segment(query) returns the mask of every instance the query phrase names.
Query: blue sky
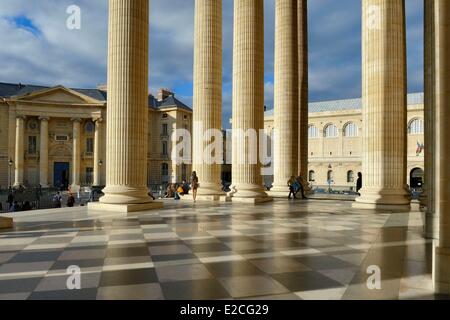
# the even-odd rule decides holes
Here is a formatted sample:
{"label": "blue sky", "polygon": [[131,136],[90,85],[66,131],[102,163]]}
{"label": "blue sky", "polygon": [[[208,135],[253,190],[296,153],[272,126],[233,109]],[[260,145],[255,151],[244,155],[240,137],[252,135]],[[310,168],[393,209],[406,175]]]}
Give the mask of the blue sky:
{"label": "blue sky", "polygon": [[[0,53],[0,81],[52,85],[60,84],[71,87],[95,87],[106,82],[107,32],[107,0],[2,0],[0,4]],[[309,62],[310,101],[356,97],[361,96],[361,0],[309,0]],[[161,87],[172,89],[180,99],[191,105],[192,101],[193,28],[194,22],[194,0],[151,0],[150,35],[150,72],[149,81],[150,91],[154,93]],[[408,92],[423,91],[423,0],[406,0],[407,12],[408,59]],[[224,47],[223,52],[223,126],[229,127],[228,120],[231,116],[231,93],[233,0],[223,0]],[[269,108],[273,108],[274,5],[275,0],[265,0],[265,103]],[[66,29],[67,7],[74,4],[81,8],[81,30]]]}

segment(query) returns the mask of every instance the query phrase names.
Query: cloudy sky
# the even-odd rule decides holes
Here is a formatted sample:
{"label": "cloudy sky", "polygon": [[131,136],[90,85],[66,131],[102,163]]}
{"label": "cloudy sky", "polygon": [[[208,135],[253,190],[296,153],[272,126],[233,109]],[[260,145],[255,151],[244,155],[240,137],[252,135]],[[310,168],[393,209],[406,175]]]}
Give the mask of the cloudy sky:
{"label": "cloudy sky", "polygon": [[[0,5],[0,82],[11,82],[46,85],[62,85],[81,88],[95,87],[106,82],[107,34],[108,0],[1,0]],[[357,97],[361,96],[361,0],[309,0],[310,101]],[[194,0],[151,0],[150,35],[150,69],[149,84],[151,92],[155,93],[159,87],[171,88],[181,100],[191,105],[192,99]],[[406,0],[408,29],[408,92],[423,91],[423,0]],[[223,121],[225,127],[229,127],[228,120],[231,115],[231,93],[233,0],[223,0],[224,6],[223,22],[224,26],[223,103],[224,114]],[[265,95],[267,108],[273,108],[274,7],[275,0],[265,0]],[[81,30],[66,29],[67,9],[71,4],[81,7]]]}

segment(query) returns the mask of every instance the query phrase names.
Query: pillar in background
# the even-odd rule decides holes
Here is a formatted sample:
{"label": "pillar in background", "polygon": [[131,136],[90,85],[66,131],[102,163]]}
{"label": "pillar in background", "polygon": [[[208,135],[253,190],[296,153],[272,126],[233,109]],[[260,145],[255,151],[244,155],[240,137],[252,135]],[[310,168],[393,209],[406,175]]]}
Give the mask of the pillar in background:
{"label": "pillar in background", "polygon": [[219,150],[214,150],[215,154],[204,153],[208,146],[222,136],[216,137],[207,134],[212,128],[221,133],[222,99],[222,0],[195,0],[195,28],[194,51],[194,75],[193,118],[194,124],[193,147],[193,170],[197,172],[199,179],[199,187],[198,191],[199,199],[210,200],[219,200],[219,196],[223,194],[221,184],[221,164],[216,162],[215,158],[222,160],[222,157],[217,157]]}
{"label": "pillar in background", "polygon": [[[267,195],[263,187],[259,157],[259,138],[260,130],[264,130],[264,0],[234,0],[234,37],[233,60],[233,110],[232,125],[233,129],[232,162],[232,180],[235,191],[233,195],[233,201],[240,201],[254,203],[272,200]],[[244,134],[249,134],[252,138],[247,138]]]}
{"label": "pillar in background", "polygon": [[354,206],[358,208],[377,209],[384,209],[406,211],[410,210],[410,198],[406,190],[406,110],[407,106],[406,97],[406,38],[405,5],[404,0],[363,0],[362,64],[363,118],[364,125],[363,142],[363,185],[360,198],[356,199]]}
{"label": "pillar in background", "polygon": [[101,184],[101,174],[100,169],[101,171],[100,161],[102,161],[101,156],[101,145],[103,120],[102,118],[94,119],[95,123],[94,148],[94,153],[93,176],[93,186],[100,186]]}
{"label": "pillar in background", "polygon": [[304,182],[308,183],[308,159],[309,155],[308,146],[309,141],[308,134],[309,115],[308,104],[309,99],[308,84],[309,84],[308,77],[309,73],[308,52],[308,17],[307,0],[297,0],[297,17],[298,21],[297,25],[298,29],[298,68],[299,104],[298,103],[299,111],[298,113],[299,117],[298,125],[299,123],[299,136],[298,141],[299,145],[298,149],[299,153],[298,158],[298,171],[302,174]]}
{"label": "pillar in background", "polygon": [[450,180],[450,128],[449,124],[450,120],[450,2],[447,0],[435,0],[435,55],[436,121],[436,152],[435,165],[436,169],[435,190],[435,208],[436,212],[439,217],[439,239],[435,248],[433,261],[434,265],[433,279],[436,293],[450,295]]}
{"label": "pillar in background", "polygon": [[424,106],[425,134],[425,173],[424,194],[423,198],[426,209],[425,230],[425,237],[437,240],[439,231],[439,221],[435,209],[435,178],[436,174],[435,170],[436,136],[435,128],[436,118],[436,97],[435,48],[436,43],[435,38],[435,0],[425,0],[424,5],[424,15],[425,19],[424,26],[424,81],[424,97],[425,101]]}
{"label": "pillar in background", "polygon": [[154,203],[148,194],[147,181],[148,116],[148,53],[149,19],[149,0],[109,0],[108,87],[108,117],[106,151],[106,187],[103,191],[105,195],[100,199],[100,203],[89,203],[90,210],[98,210],[122,212],[131,212],[162,207],[162,203]]}
{"label": "pillar in background", "polygon": [[48,160],[49,162],[48,151],[48,140],[49,135],[48,131],[48,127],[49,117],[40,117],[40,151],[39,155],[40,167],[40,183],[41,187],[46,188],[49,186],[48,179],[48,169],[49,165]]}
{"label": "pillar in background", "polygon": [[72,155],[73,153],[72,166],[72,180],[71,189],[74,191],[78,190],[80,186],[81,160],[81,119],[76,118],[72,119],[73,124],[73,150]]}
{"label": "pillar in background", "polygon": [[297,23],[302,21],[297,21],[297,0],[276,0],[275,17],[275,46],[274,101],[274,158],[274,183],[269,195],[276,197],[285,197],[290,192],[287,183],[291,176],[298,176],[299,152],[299,95],[298,60],[299,48],[297,42]]}
{"label": "pillar in background", "polygon": [[16,187],[20,186],[24,184],[24,129],[26,116],[16,116],[16,128],[15,151],[15,175],[14,186]]}

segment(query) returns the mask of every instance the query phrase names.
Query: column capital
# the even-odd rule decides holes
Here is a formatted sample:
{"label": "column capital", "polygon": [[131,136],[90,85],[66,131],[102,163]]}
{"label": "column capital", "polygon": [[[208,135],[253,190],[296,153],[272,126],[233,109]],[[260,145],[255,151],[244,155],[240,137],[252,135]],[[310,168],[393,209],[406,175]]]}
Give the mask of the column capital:
{"label": "column capital", "polygon": [[50,119],[50,117],[45,116],[41,116],[38,118],[41,122],[44,121],[49,121]]}
{"label": "column capital", "polygon": [[25,120],[27,117],[24,115],[17,115],[16,118],[17,119]]}
{"label": "column capital", "polygon": [[77,122],[81,123],[82,121],[82,119],[80,118],[71,118],[72,123],[73,122]]}
{"label": "column capital", "polygon": [[105,120],[101,117],[95,117],[91,120],[95,123],[101,123]]}

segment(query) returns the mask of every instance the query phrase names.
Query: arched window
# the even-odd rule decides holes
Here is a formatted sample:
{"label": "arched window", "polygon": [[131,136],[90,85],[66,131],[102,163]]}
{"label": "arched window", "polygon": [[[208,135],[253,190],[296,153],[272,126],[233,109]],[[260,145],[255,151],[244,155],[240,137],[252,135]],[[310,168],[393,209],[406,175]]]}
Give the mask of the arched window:
{"label": "arched window", "polygon": [[309,179],[308,179],[310,182],[314,182],[315,180],[315,171],[311,170],[309,172]]}
{"label": "arched window", "polygon": [[346,124],[344,128],[344,136],[347,137],[357,137],[358,135],[358,127],[355,122],[350,122]]}
{"label": "arched window", "polygon": [[354,172],[352,171],[348,171],[347,174],[347,182],[349,183],[353,183],[354,181]]}
{"label": "arched window", "polygon": [[95,125],[92,121],[88,121],[87,123],[86,121],[85,128],[85,132],[88,133],[93,133],[95,130]]}
{"label": "arched window", "polygon": [[423,120],[419,118],[416,118],[411,120],[408,126],[408,133],[411,134],[423,134],[424,132],[424,122]]}
{"label": "arched window", "polygon": [[163,163],[161,168],[161,172],[162,176],[168,176],[169,174],[169,167],[167,163]]}
{"label": "arched window", "polygon": [[338,137],[338,131],[337,127],[333,124],[328,124],[324,129],[324,136],[327,138],[334,138]]}
{"label": "arched window", "polygon": [[332,182],[334,179],[334,172],[331,170],[329,170],[327,174],[327,180],[328,182]]}
{"label": "arched window", "polygon": [[312,125],[311,124],[308,128],[308,135],[310,139],[318,138],[319,136],[319,132],[316,126]]}

